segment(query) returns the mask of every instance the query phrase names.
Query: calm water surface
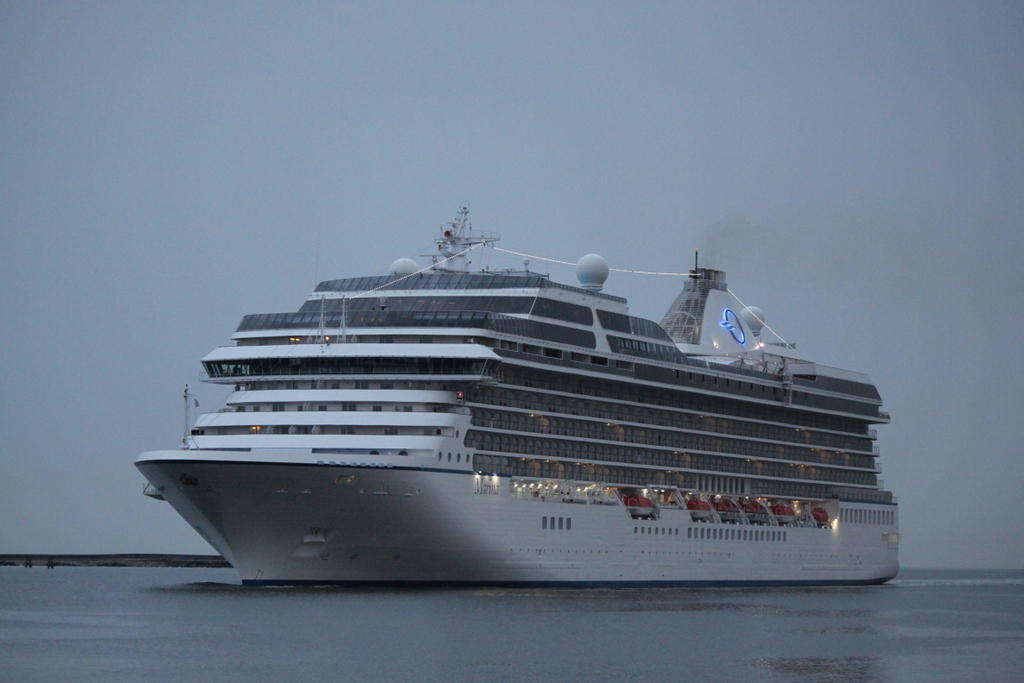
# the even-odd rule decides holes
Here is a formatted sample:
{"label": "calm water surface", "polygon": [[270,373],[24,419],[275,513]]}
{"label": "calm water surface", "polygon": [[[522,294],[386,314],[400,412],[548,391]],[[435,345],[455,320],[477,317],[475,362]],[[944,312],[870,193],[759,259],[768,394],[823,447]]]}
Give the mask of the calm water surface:
{"label": "calm water surface", "polygon": [[468,590],[293,588],[242,588],[232,570],[0,567],[0,680],[21,681],[334,681],[598,681],[763,681],[767,682],[1020,681],[1024,670],[1024,572],[904,571],[896,581],[884,587],[830,589],[600,590],[478,589]]}

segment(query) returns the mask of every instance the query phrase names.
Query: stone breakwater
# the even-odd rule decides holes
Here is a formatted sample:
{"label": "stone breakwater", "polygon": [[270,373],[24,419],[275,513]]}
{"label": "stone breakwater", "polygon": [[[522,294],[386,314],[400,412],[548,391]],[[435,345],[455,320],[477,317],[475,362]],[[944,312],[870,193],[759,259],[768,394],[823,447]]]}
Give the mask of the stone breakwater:
{"label": "stone breakwater", "polygon": [[0,566],[49,567],[154,567],[210,568],[230,568],[230,564],[219,555],[132,554],[0,554]]}

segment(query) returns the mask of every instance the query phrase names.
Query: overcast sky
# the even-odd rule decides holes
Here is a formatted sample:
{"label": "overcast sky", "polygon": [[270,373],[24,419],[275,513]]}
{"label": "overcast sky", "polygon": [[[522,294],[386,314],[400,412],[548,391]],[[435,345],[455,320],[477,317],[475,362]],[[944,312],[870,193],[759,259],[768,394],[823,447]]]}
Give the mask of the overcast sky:
{"label": "overcast sky", "polygon": [[[879,428],[884,483],[900,498],[903,566],[1024,568],[1024,419],[1021,302],[1024,289],[1024,7],[1023,3],[595,2],[425,3],[0,2],[0,293],[4,359],[0,370],[0,552],[212,552],[169,506],[140,495],[144,480],[131,463],[140,451],[177,447],[182,435],[182,386],[195,387],[204,410],[215,410],[225,393],[201,382],[200,357],[226,342],[243,314],[297,310],[317,279],[383,274],[395,258],[423,254],[437,228],[468,202],[475,228],[501,232],[503,248],[569,261],[596,251],[617,268],[683,272],[699,246],[703,265],[726,270],[730,286],[746,303],[760,306],[775,330],[823,363],[865,372],[876,381],[893,422]],[[629,297],[633,314],[659,320],[683,284],[680,278],[612,274],[605,291]],[[530,265],[574,285],[571,267]],[[491,266],[519,263],[491,252]]]}

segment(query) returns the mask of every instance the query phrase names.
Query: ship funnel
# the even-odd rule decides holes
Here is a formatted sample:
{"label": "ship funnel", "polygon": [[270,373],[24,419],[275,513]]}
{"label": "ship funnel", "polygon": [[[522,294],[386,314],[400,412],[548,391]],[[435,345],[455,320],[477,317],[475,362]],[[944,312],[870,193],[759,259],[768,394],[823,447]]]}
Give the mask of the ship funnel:
{"label": "ship funnel", "polygon": [[712,290],[727,291],[726,275],[724,271],[702,268],[696,268],[690,271],[688,281],[659,324],[676,343],[700,345],[701,331],[708,295]]}

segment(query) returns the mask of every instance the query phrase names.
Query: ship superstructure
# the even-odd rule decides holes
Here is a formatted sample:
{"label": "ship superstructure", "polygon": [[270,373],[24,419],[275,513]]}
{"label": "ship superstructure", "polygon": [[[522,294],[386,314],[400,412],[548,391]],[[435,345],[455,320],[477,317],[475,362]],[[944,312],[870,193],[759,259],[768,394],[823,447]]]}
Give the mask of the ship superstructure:
{"label": "ship superstructure", "polygon": [[898,517],[895,498],[880,485],[875,426],[890,421],[868,376],[816,364],[788,345],[762,342],[763,312],[737,304],[721,271],[695,268],[661,324],[630,315],[626,300],[601,291],[609,269],[602,258],[588,254],[578,265],[579,287],[525,271],[469,272],[472,254],[497,242],[497,234],[474,234],[464,214],[437,238],[438,252],[426,269],[407,258],[394,262],[389,275],[324,281],[296,312],[245,316],[232,337],[234,345],[216,349],[202,360],[209,382],[232,387],[223,409],[199,416],[180,450],[143,453],[135,463],[150,482],[149,494],[166,500],[238,569],[244,583],[396,582],[477,585],[769,585],[882,583],[897,573]]}

